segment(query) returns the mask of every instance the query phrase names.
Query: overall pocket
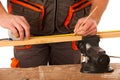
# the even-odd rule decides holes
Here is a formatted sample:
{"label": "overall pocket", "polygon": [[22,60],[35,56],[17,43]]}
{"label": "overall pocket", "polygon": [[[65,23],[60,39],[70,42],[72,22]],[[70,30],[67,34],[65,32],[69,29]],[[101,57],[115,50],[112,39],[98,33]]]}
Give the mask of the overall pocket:
{"label": "overall pocket", "polygon": [[28,0],[10,0],[11,6],[12,7],[11,10],[12,8],[11,12],[12,14],[24,16],[27,20],[30,25],[31,33],[39,32],[42,28],[42,24],[44,16],[44,6],[40,4],[32,2]]}
{"label": "overall pocket", "polygon": [[92,2],[87,0],[79,0],[79,1],[75,3],[69,7],[69,11],[65,21],[64,22],[64,26],[68,29],[74,29],[74,27],[79,18],[81,18],[87,16],[89,14],[91,3],[92,5]]}

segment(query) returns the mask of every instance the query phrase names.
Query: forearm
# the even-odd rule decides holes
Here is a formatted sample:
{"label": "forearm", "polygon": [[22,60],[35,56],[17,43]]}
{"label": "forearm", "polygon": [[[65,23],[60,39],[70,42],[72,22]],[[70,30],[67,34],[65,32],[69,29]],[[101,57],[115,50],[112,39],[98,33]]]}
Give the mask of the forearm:
{"label": "forearm", "polygon": [[110,0],[103,0],[105,1],[101,0],[90,0],[92,1],[92,5],[91,12],[94,8],[95,10],[95,7],[97,7],[96,11],[92,14],[91,19],[92,17],[95,21],[96,19],[96,21],[98,24],[100,20],[102,15],[106,8],[109,1]]}
{"label": "forearm", "polygon": [[0,16],[5,15],[3,14],[7,14],[7,12],[3,6],[1,2],[0,3]]}

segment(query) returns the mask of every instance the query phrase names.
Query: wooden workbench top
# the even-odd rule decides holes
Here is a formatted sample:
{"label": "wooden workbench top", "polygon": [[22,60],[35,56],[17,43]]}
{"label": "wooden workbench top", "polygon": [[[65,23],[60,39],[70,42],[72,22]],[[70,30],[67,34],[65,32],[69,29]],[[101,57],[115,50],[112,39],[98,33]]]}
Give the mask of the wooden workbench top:
{"label": "wooden workbench top", "polygon": [[80,70],[81,66],[79,64],[75,65],[62,65],[46,66],[42,66],[34,68],[1,68],[0,71],[0,80],[120,80],[120,63],[114,63],[110,65],[114,68],[114,72],[110,73],[97,73],[99,74],[91,73],[92,74],[88,73],[81,73]]}

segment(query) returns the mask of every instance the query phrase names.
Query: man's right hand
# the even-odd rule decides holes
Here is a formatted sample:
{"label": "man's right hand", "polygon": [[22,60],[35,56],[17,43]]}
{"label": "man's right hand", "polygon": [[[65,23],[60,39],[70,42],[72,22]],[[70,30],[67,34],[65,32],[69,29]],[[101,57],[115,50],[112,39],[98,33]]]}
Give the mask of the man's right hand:
{"label": "man's right hand", "polygon": [[20,40],[27,39],[29,39],[30,35],[30,26],[26,20],[23,16],[19,16],[10,14],[3,14],[5,15],[0,15],[0,26],[2,26],[2,27],[7,29],[11,31],[16,38],[20,38]]}

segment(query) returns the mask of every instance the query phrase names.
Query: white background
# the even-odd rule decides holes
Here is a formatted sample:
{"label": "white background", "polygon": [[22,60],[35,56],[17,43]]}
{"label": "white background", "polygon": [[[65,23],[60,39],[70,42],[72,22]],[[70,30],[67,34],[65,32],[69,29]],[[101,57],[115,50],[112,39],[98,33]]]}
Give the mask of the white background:
{"label": "white background", "polygon": [[[120,0],[108,0],[110,1],[106,10],[103,15],[101,19],[101,21],[98,26],[98,31],[102,31],[113,30],[120,30],[120,8],[119,10],[120,6]],[[116,56],[120,56],[120,36],[119,38],[115,38],[101,39],[100,44],[100,45],[104,50],[105,48],[106,53],[109,55]],[[4,67],[9,68],[10,66],[11,60],[10,60],[13,56],[13,47],[11,46],[9,47],[0,47],[0,68],[4,68],[2,67],[6,68]],[[7,32],[7,30],[2,28],[0,28],[0,38],[4,38],[8,37]],[[115,58],[111,58],[111,63],[116,62],[120,62],[120,57],[119,59]],[[6,9],[7,9],[6,6],[6,0],[1,0]]]}

